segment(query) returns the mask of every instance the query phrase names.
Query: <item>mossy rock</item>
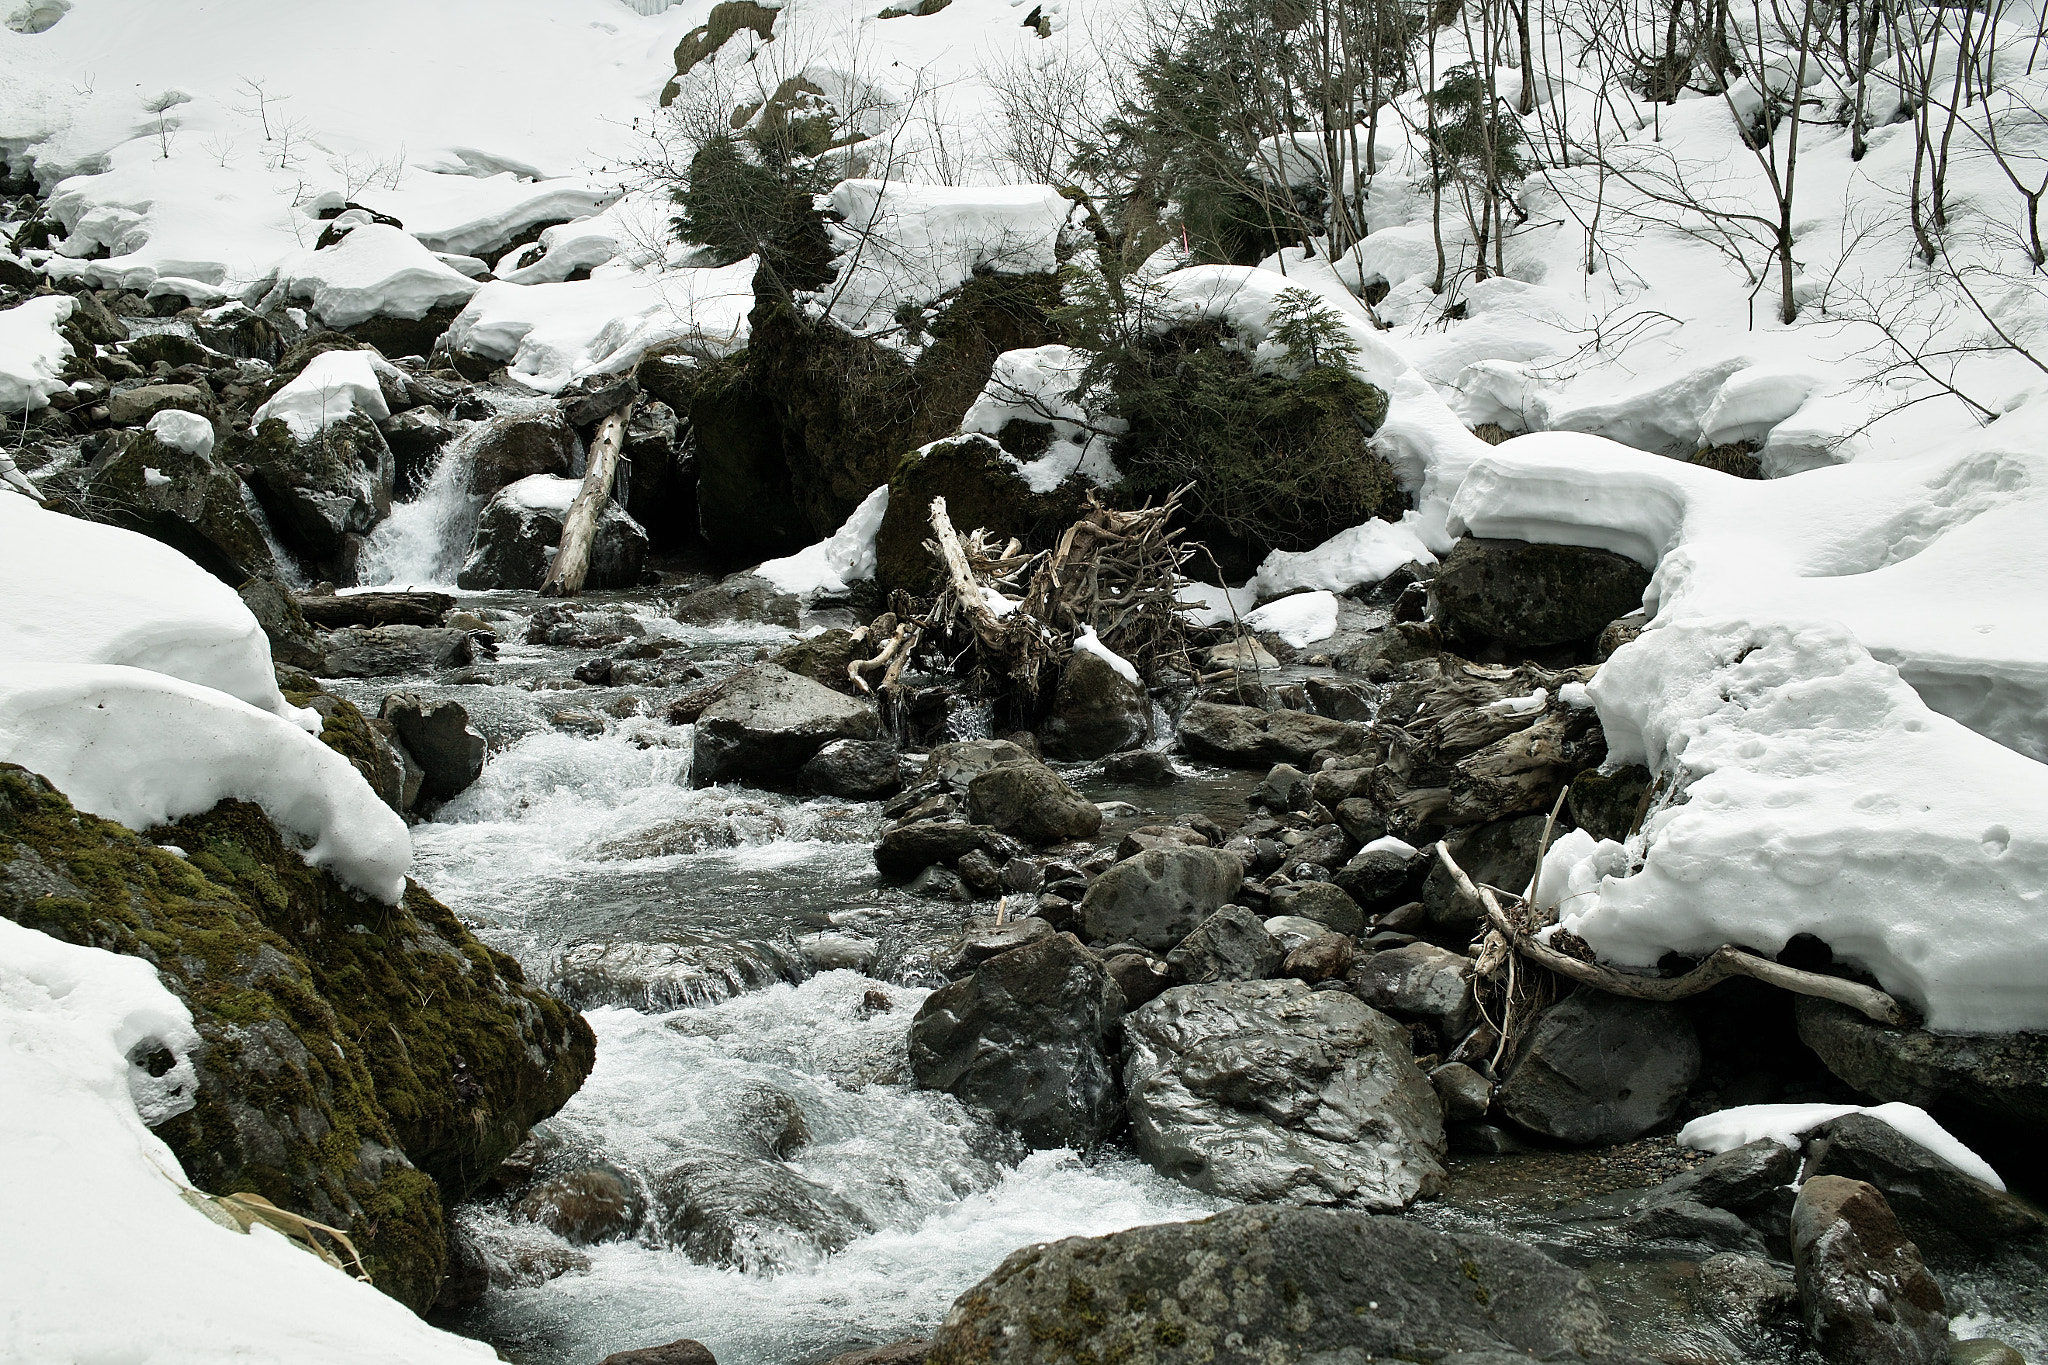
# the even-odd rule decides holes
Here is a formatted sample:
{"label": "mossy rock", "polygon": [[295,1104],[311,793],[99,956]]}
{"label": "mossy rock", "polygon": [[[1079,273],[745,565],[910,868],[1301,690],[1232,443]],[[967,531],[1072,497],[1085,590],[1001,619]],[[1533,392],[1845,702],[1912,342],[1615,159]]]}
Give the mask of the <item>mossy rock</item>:
{"label": "mossy rock", "polygon": [[928,597],[937,591],[942,577],[936,560],[922,545],[930,536],[930,506],[934,497],[946,497],[950,520],[961,533],[984,528],[999,542],[1015,536],[1031,547],[1045,547],[1081,515],[1086,489],[1074,479],[1045,494],[1033,493],[996,443],[986,436],[971,435],[940,442],[904,457],[890,481],[889,503],[877,539],[877,577],[884,590],[902,589],[915,597]]}
{"label": "mossy rock", "polygon": [[679,78],[719,51],[732,36],[743,29],[752,31],[764,42],[772,39],[778,9],[761,5],[752,0],[722,0],[710,11],[705,23],[687,34],[675,49],[674,59],[677,78],[669,81],[660,94],[660,107],[669,107],[680,92]]}
{"label": "mossy rock", "polygon": [[438,340],[463,309],[464,304],[451,304],[430,311],[421,318],[374,317],[348,329],[349,335],[386,356],[430,356]]}
{"label": "mossy rock", "polygon": [[[122,527],[168,544],[232,587],[254,576],[275,576],[276,569],[268,544],[243,500],[243,483],[235,473],[207,458],[161,443],[153,433],[116,433],[66,506],[81,517]],[[153,481],[145,471],[153,471],[160,477]]]}
{"label": "mossy rock", "polygon": [[[388,906],[358,894],[304,861],[256,806],[232,800],[144,836],[80,811],[42,779],[15,765],[0,765],[0,914],[65,941],[142,957],[190,1008],[203,1042],[196,1107],[157,1128],[196,1184],[212,1193],[255,1192],[288,1209],[351,1231],[379,1288],[419,1311],[432,1303],[446,1269],[445,1207],[473,1192],[531,1128],[566,1103],[594,1064],[595,1039],[579,1015],[526,983],[518,963],[478,942],[439,901],[410,881],[401,905]],[[168,854],[152,841],[175,844],[188,856]]]}

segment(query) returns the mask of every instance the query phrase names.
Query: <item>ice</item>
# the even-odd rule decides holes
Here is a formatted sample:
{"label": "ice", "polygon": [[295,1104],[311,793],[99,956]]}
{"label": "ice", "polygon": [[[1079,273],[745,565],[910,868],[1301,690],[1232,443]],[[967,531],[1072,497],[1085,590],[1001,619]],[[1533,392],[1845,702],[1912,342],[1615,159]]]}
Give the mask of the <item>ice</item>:
{"label": "ice", "polygon": [[1114,652],[1102,643],[1093,627],[1084,626],[1076,635],[1073,648],[1092,654],[1103,660],[1118,674],[1134,684],[1141,682],[1137,670],[1130,662]]}
{"label": "ice", "polygon": [[790,556],[761,563],[753,573],[808,602],[820,596],[835,596],[845,593],[853,582],[872,580],[876,565],[876,539],[888,505],[889,487],[885,483],[867,495],[833,535]]}
{"label": "ice", "polygon": [[398,228],[372,222],[353,227],[332,247],[293,254],[279,264],[274,284],[257,306],[261,309],[296,300],[311,302],[310,312],[325,326],[338,329],[356,326],[375,317],[416,320],[439,308],[465,303],[479,288],[477,283],[444,264],[416,238]]}
{"label": "ice", "polygon": [[1691,1120],[1678,1133],[1679,1144],[1718,1154],[1767,1137],[1796,1150],[1808,1131],[1849,1114],[1865,1114],[1886,1123],[1908,1139],[1964,1173],[2002,1192],[2006,1184],[1987,1162],[1945,1130],[1925,1110],[1909,1104],[1894,1102],[1874,1106],[1798,1103],[1752,1105],[1723,1110]]}
{"label": "ice", "polygon": [[[143,959],[65,943],[0,917],[0,1092],[0,1163],[10,1176],[0,1190],[0,1212],[10,1231],[0,1242],[0,1281],[8,1286],[7,1328],[0,1361],[193,1361],[288,1358],[314,1365],[371,1360],[429,1365],[493,1361],[491,1348],[432,1329],[396,1301],[323,1263],[267,1228],[241,1235],[208,1218],[185,1194],[191,1188],[171,1151],[145,1126],[191,1106],[192,1059],[200,1042],[188,1011]],[[130,1059],[161,1045],[177,1060],[161,1078]],[[109,1285],[119,1285],[118,1311],[110,1311]]]}
{"label": "ice", "polygon": [[368,351],[328,351],[314,357],[300,373],[251,416],[252,429],[275,417],[285,422],[296,441],[311,441],[327,428],[359,410],[374,421],[384,421],[391,415],[378,380],[378,367],[384,363]]}
{"label": "ice", "polygon": [[1326,590],[1314,590],[1283,597],[1258,608],[1243,619],[1252,630],[1276,634],[1288,645],[1298,648],[1329,637],[1336,632],[1338,609],[1336,595]]}
{"label": "ice", "polygon": [[215,435],[211,422],[198,414],[176,410],[167,410],[152,416],[145,428],[165,446],[209,459],[214,447]]}
{"label": "ice", "polygon": [[71,355],[70,345],[61,335],[58,327],[69,319],[75,306],[68,296],[30,298],[14,308],[0,311],[0,417],[13,416],[48,406],[50,395],[67,387],[58,374]]}

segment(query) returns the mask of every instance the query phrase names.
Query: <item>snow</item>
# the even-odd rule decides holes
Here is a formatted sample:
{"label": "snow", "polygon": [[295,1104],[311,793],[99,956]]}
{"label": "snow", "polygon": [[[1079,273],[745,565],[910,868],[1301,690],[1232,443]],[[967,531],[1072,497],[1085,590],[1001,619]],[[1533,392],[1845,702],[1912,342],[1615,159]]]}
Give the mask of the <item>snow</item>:
{"label": "snow", "polygon": [[1864,1114],[1888,1124],[1902,1136],[1971,1177],[2003,1192],[2007,1187],[1991,1165],[1950,1134],[1921,1107],[1895,1102],[1870,1107],[1819,1103],[1760,1104],[1723,1110],[1689,1121],[1678,1134],[1679,1144],[1718,1154],[1767,1137],[1795,1150],[1802,1145],[1802,1137],[1813,1128],[1851,1114]]}
{"label": "snow", "polygon": [[[190,1187],[173,1153],[147,1127],[189,1107],[198,1037],[188,1012],[140,958],[72,945],[0,918],[0,1088],[11,1100],[0,1108],[0,1164],[10,1175],[0,1190],[0,1215],[10,1232],[0,1243],[0,1278],[9,1288],[0,1361],[127,1360],[173,1365],[225,1360],[289,1358],[315,1365],[369,1360],[428,1364],[493,1361],[492,1348],[436,1331],[395,1301],[327,1266],[268,1228],[243,1235],[214,1222],[185,1197]],[[163,1077],[153,1078],[129,1056],[161,1042],[178,1061]],[[119,1312],[109,1311],[108,1286],[118,1286]]]}
{"label": "snow", "polygon": [[1130,662],[1104,645],[1093,627],[1083,626],[1076,635],[1073,644],[1074,649],[1094,655],[1105,662],[1122,677],[1135,684],[1141,682],[1137,670]]}
{"label": "snow", "polygon": [[494,500],[531,512],[546,512],[558,517],[566,516],[581,487],[581,480],[543,473],[523,478],[504,488],[495,495]]}
{"label": "snow", "polygon": [[1315,590],[1284,597],[1258,608],[1244,618],[1245,624],[1255,631],[1273,633],[1289,645],[1298,648],[1329,637],[1336,632],[1338,609],[1337,597],[1329,591]]}
{"label": "snow", "polygon": [[390,904],[402,895],[412,847],[402,818],[385,805],[345,758],[296,724],[210,687],[126,665],[0,663],[0,758],[41,774],[80,808],[140,831],[210,809],[226,798],[258,804],[282,832],[301,837],[307,862],[330,869],[343,881]]}
{"label": "snow", "polygon": [[963,418],[960,432],[995,437],[1014,419],[1051,426],[1053,439],[1042,453],[1027,461],[1006,454],[1033,492],[1048,493],[1069,477],[1080,476],[1100,487],[1112,486],[1121,476],[1108,452],[1114,438],[1128,426],[1122,419],[1095,414],[1075,394],[1091,354],[1060,344],[1004,352],[997,358],[987,385]]}
{"label": "snow", "polygon": [[58,329],[69,318],[76,304],[66,296],[30,298],[17,306],[0,312],[0,415],[14,415],[48,406],[50,396],[66,387],[58,374],[72,350]]}
{"label": "snow", "polygon": [[215,435],[211,422],[198,414],[176,410],[167,410],[152,416],[145,428],[165,446],[205,458],[211,457],[215,442]]}
{"label": "snow", "polygon": [[1180,614],[1192,624],[1199,626],[1214,626],[1237,619],[1252,610],[1256,600],[1256,594],[1248,588],[1232,589],[1194,581],[1183,582],[1176,599],[1181,603]]}
{"label": "snow", "polygon": [[281,389],[252,415],[252,429],[273,418],[283,420],[296,440],[303,442],[317,438],[321,432],[358,411],[381,423],[391,415],[378,378],[381,361],[370,351],[327,351],[313,358],[299,375]]}
{"label": "snow", "polygon": [[1392,853],[1405,858],[1412,858],[1418,851],[1414,846],[1396,836],[1385,835],[1369,842],[1361,848],[1361,853]]}
{"label": "snow", "polygon": [[464,303],[480,288],[477,283],[444,264],[415,237],[398,228],[372,222],[353,227],[332,247],[295,253],[279,263],[274,284],[253,305],[262,310],[291,300],[309,301],[311,314],[327,327],[343,330],[377,317],[417,320],[438,308]]}
{"label": "snow", "polygon": [[819,597],[843,595],[853,583],[873,579],[876,566],[876,541],[888,504],[889,487],[885,483],[868,494],[833,535],[787,557],[764,562],[752,572],[784,591],[798,596],[808,603]]}
{"label": "snow", "polygon": [[1418,532],[1419,517],[1410,512],[1398,523],[1370,520],[1340,532],[1311,550],[1296,552],[1276,550],[1268,555],[1247,585],[1258,598],[1304,589],[1318,589],[1339,593],[1358,585],[1376,583],[1410,562],[1433,566],[1438,560]]}

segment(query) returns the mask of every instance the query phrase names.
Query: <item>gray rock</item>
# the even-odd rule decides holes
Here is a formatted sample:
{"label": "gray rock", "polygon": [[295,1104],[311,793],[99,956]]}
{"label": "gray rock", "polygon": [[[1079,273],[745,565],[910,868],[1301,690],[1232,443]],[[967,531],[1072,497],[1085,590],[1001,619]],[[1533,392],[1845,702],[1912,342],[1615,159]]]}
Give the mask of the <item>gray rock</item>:
{"label": "gray rock", "polygon": [[740,573],[686,596],[674,609],[674,617],[683,623],[708,626],[734,621],[776,625],[795,630],[799,625],[801,599],[766,580],[751,573]]}
{"label": "gray rock", "polygon": [[1801,1154],[1767,1137],[1717,1155],[1645,1192],[1637,1201],[1639,1206],[1686,1201],[1730,1211],[1750,1222],[1783,1231],[1783,1218],[1789,1211],[1791,1186],[1800,1175]]}
{"label": "gray rock", "polygon": [[1611,773],[1593,770],[1580,773],[1571,781],[1567,807],[1574,822],[1596,838],[1623,840],[1632,832],[1640,815],[1644,811],[1652,780],[1649,770],[1641,764],[1627,764]]}
{"label": "gray rock", "polygon": [[1201,1190],[1237,1201],[1336,1204],[1391,1210],[1443,1189],[1445,1143],[1439,1101],[1413,1060],[1409,1034],[1401,1026],[1342,991],[1313,991],[1298,981],[1252,981],[1176,987],[1125,1018],[1125,1077],[1134,1148],[1156,1168]]}
{"label": "gray rock", "polygon": [[1176,980],[1190,984],[1264,979],[1278,974],[1284,952],[1256,916],[1242,906],[1226,905],[1199,925],[1167,954],[1166,962]]}
{"label": "gray rock", "polygon": [[1425,857],[1424,853],[1408,854],[1392,849],[1363,849],[1333,872],[1332,883],[1351,897],[1364,913],[1370,913],[1390,904],[1404,902],[1419,878]]}
{"label": "gray rock", "polygon": [[1948,1365],[2027,1365],[2024,1356],[2005,1342],[1990,1338],[1977,1338],[1953,1343]]}
{"label": "gray rock", "polygon": [[932,866],[924,869],[911,880],[906,889],[912,895],[931,900],[947,900],[964,903],[972,900],[973,896],[964,879],[954,870],[939,866]]}
{"label": "gray rock", "polygon": [[947,789],[964,792],[974,777],[998,767],[1016,763],[1034,763],[1038,761],[1027,749],[1009,740],[986,739],[948,742],[935,746],[928,755],[923,774],[924,780],[940,782]]}
{"label": "gray rock", "polygon": [[1448,1046],[1464,1033],[1474,1013],[1473,960],[1424,942],[1366,955],[1351,972],[1349,981],[1361,1000],[1402,1020],[1426,1022],[1434,1028],[1440,1042]]}
{"label": "gray rock", "polygon": [[[1352,795],[1346,795],[1334,803],[1332,810],[1337,822],[1347,835],[1362,845],[1371,843],[1389,833],[1386,822],[1376,805],[1368,798]],[[1316,785],[1322,785],[1321,780],[1333,774],[1318,773]],[[1326,805],[1332,804],[1319,792],[1317,799],[1324,800]],[[1355,774],[1361,770],[1350,770]]]}
{"label": "gray rock", "polygon": [[1297,767],[1285,763],[1273,765],[1251,799],[1273,812],[1306,811],[1313,800],[1310,778]]}
{"label": "gray rock", "polygon": [[645,1210],[636,1188],[615,1170],[600,1167],[579,1171],[537,1187],[519,1200],[513,1211],[516,1218],[541,1224],[574,1245],[587,1245],[629,1237],[636,1228]]}
{"label": "gray rock", "polygon": [[801,936],[797,940],[798,950],[805,963],[814,971],[848,970],[864,974],[871,973],[879,960],[880,952],[879,945],[871,939],[840,931],[828,930]]}
{"label": "gray rock", "polygon": [[1078,909],[1083,936],[1093,942],[1129,942],[1157,952],[1167,952],[1235,896],[1243,882],[1244,866],[1234,854],[1216,849],[1186,848],[1152,850],[1113,866],[1090,885]]}
{"label": "gray rock", "polygon": [[535,474],[570,475],[575,452],[575,436],[567,421],[553,408],[538,408],[491,417],[469,440],[471,493],[494,494],[498,489]]}
{"label": "gray rock", "polygon": [[1026,762],[995,767],[973,777],[968,784],[968,812],[971,819],[1039,845],[1092,837],[1100,827],[1103,816],[1096,806],[1071,788],[1056,772],[1042,764]]}
{"label": "gray rock", "polygon": [[1661,1249],[1668,1254],[1690,1255],[1718,1252],[1740,1252],[1759,1257],[1766,1253],[1762,1237],[1733,1213],[1688,1200],[1675,1200],[1656,1204],[1626,1218],[1619,1227],[1621,1234],[1644,1247]]}
{"label": "gray rock", "polygon": [[827,1360],[823,1365],[922,1365],[930,1348],[929,1339],[906,1339],[877,1347],[841,1353]]}
{"label": "gray rock", "polygon": [[1508,1118],[1533,1132],[1574,1144],[1620,1143],[1638,1137],[1672,1118],[1699,1071],[1701,1049],[1687,1016],[1671,1006],[1614,997],[1583,989],[1543,1013],[1525,1036],[1508,1067],[1497,1099]]}
{"label": "gray rock", "polygon": [[1808,1135],[1806,1176],[1837,1175],[1867,1182],[1881,1191],[1905,1231],[1923,1248],[1939,1252],[1966,1248],[1984,1252],[2011,1240],[2038,1235],[2043,1229],[2042,1217],[2020,1200],[1969,1175],[1907,1138],[1882,1120],[1866,1114],[1850,1114],[1821,1126]]}
{"label": "gray rock", "polygon": [[640,1348],[608,1354],[598,1365],[716,1365],[715,1358],[708,1348],[695,1340],[685,1338],[657,1346]]}
{"label": "gray rock", "polygon": [[1105,962],[1105,971],[1125,1000],[1127,1008],[1134,1009],[1154,999],[1174,984],[1172,974],[1165,963],[1134,951],[1111,954]]}
{"label": "gray rock", "polygon": [[118,427],[140,426],[159,412],[173,410],[190,412],[211,417],[214,405],[209,395],[197,386],[184,384],[152,384],[112,393],[107,402],[109,423]]}
{"label": "gray rock", "polygon": [[1110,755],[1103,763],[1104,776],[1111,781],[1134,785],[1155,786],[1173,785],[1183,779],[1167,754],[1154,750],[1145,750]]}
{"label": "gray rock", "polygon": [[1760,1333],[1797,1318],[1799,1309],[1797,1285],[1793,1274],[1784,1267],[1760,1257],[1734,1252],[1721,1252],[1700,1263],[1700,1282],[1709,1308],[1725,1326],[1746,1334]]}
{"label": "gray rock", "polygon": [[1477,1071],[1462,1062],[1449,1062],[1436,1067],[1430,1074],[1431,1081],[1444,1105],[1446,1119],[1453,1122],[1482,1119],[1491,1107],[1492,1084]]}
{"label": "gray rock", "polygon": [[1329,982],[1342,982],[1355,963],[1355,945],[1348,935],[1325,932],[1288,951],[1281,965],[1281,975],[1313,985]]}
{"label": "gray rock", "polygon": [[717,700],[697,717],[694,733],[692,781],[699,785],[736,778],[792,780],[824,745],[838,739],[874,740],[880,736],[880,722],[873,707],[770,664],[756,664],[733,675]]}
{"label": "gray rock", "polygon": [[1267,711],[1256,708],[1197,702],[1190,705],[1180,721],[1179,740],[1189,753],[1233,766],[1263,768],[1278,763],[1309,765],[1317,753],[1327,750],[1342,754],[1356,754],[1366,748],[1367,732],[1360,726],[1298,711]]}
{"label": "gray rock", "polygon": [[380,718],[391,723],[408,752],[419,762],[424,774],[422,793],[430,799],[447,800],[469,787],[481,775],[488,747],[484,736],[471,725],[465,708],[451,700],[427,703],[415,694],[402,692],[385,696],[379,711]]}
{"label": "gray rock", "polygon": [[1319,937],[1325,931],[1322,926],[1311,920],[1285,914],[1269,917],[1264,922],[1265,929],[1281,946],[1284,952],[1289,952]]}
{"label": "gray rock", "polygon": [[474,661],[474,645],[469,634],[458,630],[409,626],[353,627],[328,633],[325,639],[326,663],[323,677],[374,677],[423,672],[466,666]]}
{"label": "gray rock", "polygon": [[1115,1074],[1103,1038],[1116,1021],[1109,1009],[1122,1007],[1097,958],[1068,933],[1043,937],[986,960],[972,975],[931,993],[913,1020],[908,1038],[911,1066],[919,1087],[944,1090],[1012,1127],[1033,1148],[1084,1147],[1109,1135],[1120,1123]]}
{"label": "gray rock", "polygon": [[1137,856],[1152,849],[1189,847],[1209,847],[1211,842],[1205,836],[1192,829],[1182,826],[1144,826],[1126,833],[1118,843],[1115,855],[1119,861]]}
{"label": "gray rock", "polygon": [[268,419],[251,438],[228,443],[230,461],[250,465],[249,482],[278,533],[290,545],[316,562],[335,564],[343,555],[345,536],[367,533],[390,512],[396,460],[373,421],[362,412],[353,412],[308,441],[297,441],[281,419]]}
{"label": "gray rock", "polygon": [[1047,756],[1071,760],[1093,760],[1141,744],[1149,733],[1151,702],[1143,686],[1123,676],[1096,653],[1076,649],[1065,666],[1056,689],[1049,718],[1040,728],[1040,737]]}
{"label": "gray rock", "polygon": [[1035,917],[1027,917],[999,925],[970,931],[957,943],[947,968],[947,976],[957,978],[975,970],[985,961],[1000,954],[1053,935],[1054,931],[1048,921]]}
{"label": "gray rock", "polygon": [[573,428],[591,427],[639,396],[639,385],[631,372],[617,375],[590,375],[565,388],[556,395],[556,402],[564,417]]}
{"label": "gray rock", "polygon": [[891,742],[844,739],[826,744],[803,765],[801,774],[806,786],[820,794],[858,800],[873,799],[893,794],[901,785],[898,751]]}
{"label": "gray rock", "polygon": [[1202,1221],[1144,1226],[1097,1239],[1073,1238],[1021,1249],[955,1303],[933,1338],[927,1365],[1048,1365],[1073,1358],[1058,1344],[1084,1332],[1089,1358],[1133,1365],[1290,1365],[1402,1360],[1445,1365],[1499,1365],[1508,1360],[1581,1361],[1625,1358],[1588,1281],[1522,1243],[1483,1234],[1442,1234],[1402,1219],[1337,1210],[1257,1207],[1235,1209]]}
{"label": "gray rock", "polygon": [[275,662],[318,674],[325,669],[325,652],[320,638],[299,610],[296,600],[289,590],[269,579],[253,578],[238,587],[238,594],[262,627],[270,645],[271,656]]}
{"label": "gray rock", "polygon": [[1308,920],[1339,934],[1358,936],[1364,929],[1364,916],[1357,902],[1344,889],[1332,882],[1309,882],[1273,891],[1268,908],[1275,914]]}
{"label": "gray rock", "polygon": [[1837,1176],[1818,1176],[1802,1184],[1792,1215],[1792,1245],[1797,1282],[1807,1333],[1823,1359],[1833,1365],[1941,1365],[1949,1359],[1948,1313],[1942,1292],[1892,1214],[1882,1195],[1869,1184]]}
{"label": "gray rock", "polygon": [[876,864],[885,877],[901,880],[915,876],[922,869],[933,864],[953,864],[970,852],[981,851],[1002,863],[1022,851],[1020,846],[989,826],[942,820],[925,820],[887,830],[875,851]]}
{"label": "gray rock", "polygon": [[[1534,870],[1535,855],[1547,817],[1534,815],[1482,825],[1448,837],[1445,841],[1453,857],[1473,881],[1518,893],[1528,884]],[[1476,928],[1483,911],[1460,894],[1440,859],[1433,859],[1419,896],[1434,923],[1457,930]]]}
{"label": "gray rock", "polygon": [[753,1273],[783,1269],[844,1248],[854,1237],[873,1230],[872,1222],[854,1205],[773,1160],[701,1147],[658,1175],[653,1183],[654,1222],[661,1238],[701,1264],[727,1266]]}
{"label": "gray rock", "polygon": [[1355,723],[1371,723],[1377,704],[1376,688],[1361,680],[1348,678],[1316,676],[1306,680],[1305,689],[1311,703],[1319,714],[1338,720]]}
{"label": "gray rock", "polygon": [[1615,618],[1640,607],[1651,573],[1633,560],[1610,551],[1583,547],[1468,538],[1459,541],[1439,566],[1429,588],[1430,617],[1453,639],[1500,642],[1520,649],[1591,641]]}
{"label": "gray rock", "polygon": [[[549,508],[536,507],[518,499],[507,489],[498,491],[479,516],[471,550],[457,574],[457,585],[468,591],[539,588],[563,535],[564,517]],[[638,585],[645,564],[648,542],[646,531],[613,500],[599,514],[584,585],[587,590],[596,591]]]}

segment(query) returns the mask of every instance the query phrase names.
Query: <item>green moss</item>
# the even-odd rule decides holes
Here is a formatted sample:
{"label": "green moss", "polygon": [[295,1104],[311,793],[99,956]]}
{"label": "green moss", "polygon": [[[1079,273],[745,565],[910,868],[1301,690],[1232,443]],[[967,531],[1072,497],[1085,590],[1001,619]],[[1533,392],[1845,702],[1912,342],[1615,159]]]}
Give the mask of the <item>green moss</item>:
{"label": "green moss", "polygon": [[[764,42],[772,39],[777,10],[760,5],[751,0],[722,0],[711,11],[705,23],[685,36],[675,49],[674,58],[677,77],[686,74],[702,61],[713,55],[735,34],[743,29],[752,31]],[[672,79],[660,94],[660,105],[667,108],[681,91],[678,81]]]}
{"label": "green moss", "polygon": [[930,536],[929,510],[933,497],[946,497],[950,519],[961,532],[983,527],[1000,540],[1016,536],[1032,547],[1044,547],[1080,515],[1085,489],[1072,480],[1047,494],[1033,493],[1013,468],[1002,460],[1002,448],[985,436],[967,436],[944,441],[902,457],[890,479],[890,499],[877,539],[877,574],[882,587],[925,598],[937,589],[941,574],[936,560],[922,545]]}

